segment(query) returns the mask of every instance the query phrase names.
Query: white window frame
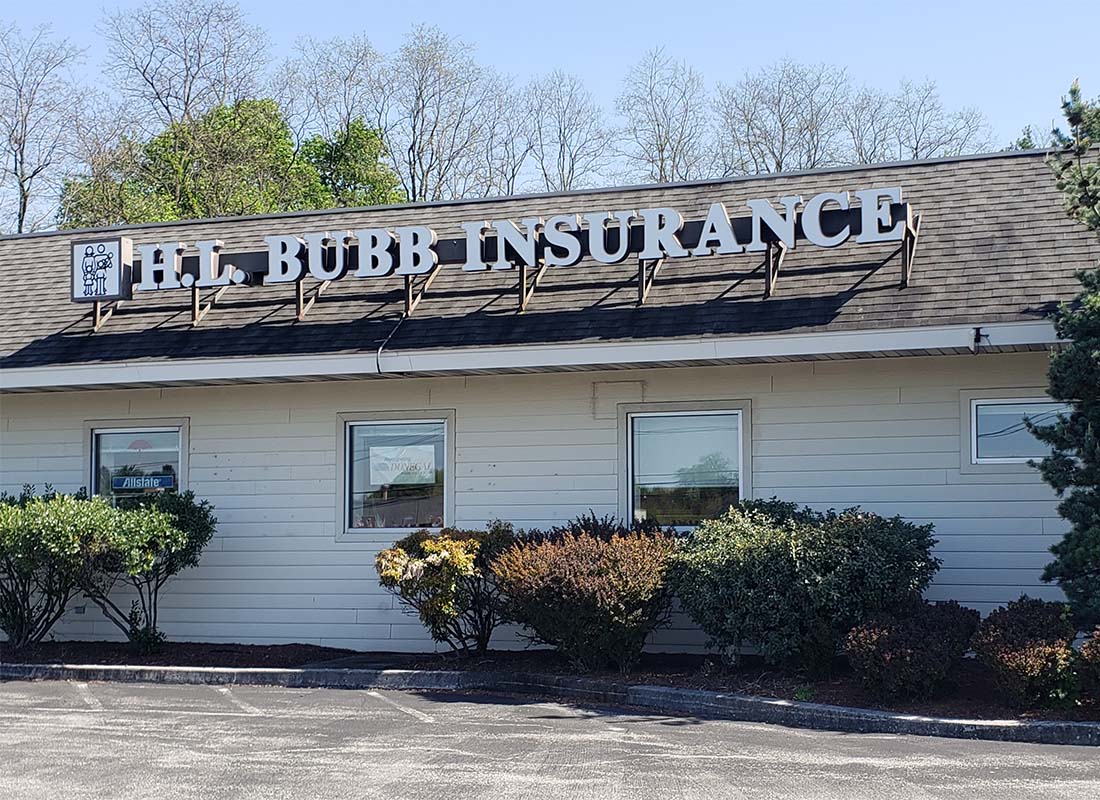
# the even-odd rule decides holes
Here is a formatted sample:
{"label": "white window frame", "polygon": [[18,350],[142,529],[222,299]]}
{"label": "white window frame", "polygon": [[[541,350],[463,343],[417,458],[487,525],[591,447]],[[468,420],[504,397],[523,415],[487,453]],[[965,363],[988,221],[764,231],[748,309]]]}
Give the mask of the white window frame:
{"label": "white window frame", "polygon": [[1028,463],[1039,458],[1029,457],[995,458],[979,458],[978,453],[977,430],[977,411],[979,405],[1009,405],[1025,403],[1036,403],[1062,405],[1061,401],[1054,400],[1040,387],[1025,387],[1027,388],[963,390],[960,394],[960,419],[961,423],[960,471],[964,473],[1009,473],[1039,475]]}
{"label": "white window frame", "polygon": [[[403,425],[419,423],[443,424],[444,446],[443,507],[443,527],[454,526],[454,514],[455,452],[454,441],[455,409],[423,411],[342,413],[337,415],[338,461],[336,499],[337,540],[382,537],[390,539],[424,529],[419,527],[354,528],[350,526],[350,505],[347,493],[350,486],[351,428],[357,425]],[[437,532],[441,528],[426,528]]]}
{"label": "white window frame", "polygon": [[[618,473],[620,518],[627,524],[632,524],[634,519],[633,496],[633,430],[632,421],[637,418],[651,417],[737,415],[739,426],[738,453],[739,499],[744,500],[752,498],[751,441],[751,400],[731,400],[726,401],[672,402],[655,402],[631,404],[619,404],[619,469]],[[680,526],[686,531],[692,526]]]}
{"label": "white window frame", "polygon": [[189,418],[157,418],[157,419],[111,420],[88,420],[84,421],[83,454],[83,465],[84,485],[91,496],[98,494],[96,483],[98,468],[98,454],[96,448],[96,435],[101,434],[123,433],[130,434],[176,432],[178,436],[179,468],[176,491],[182,492],[188,489],[189,437]]}

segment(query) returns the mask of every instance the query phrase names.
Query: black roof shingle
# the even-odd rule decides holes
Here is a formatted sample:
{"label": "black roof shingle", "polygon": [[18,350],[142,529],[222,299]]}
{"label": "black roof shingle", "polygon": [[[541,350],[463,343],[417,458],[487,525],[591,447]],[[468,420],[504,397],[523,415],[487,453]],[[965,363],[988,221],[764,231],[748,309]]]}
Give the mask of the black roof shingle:
{"label": "black roof shingle", "polygon": [[374,352],[389,335],[388,351],[500,345],[585,343],[889,328],[1041,319],[1079,288],[1073,272],[1100,260],[1100,244],[1086,229],[1064,216],[1060,196],[1040,153],[1016,153],[700,183],[473,201],[136,226],[118,230],[140,242],[220,238],[227,254],[262,249],[264,235],[424,223],[444,237],[461,236],[460,221],[660,206],[674,206],[688,219],[701,219],[712,201],[724,201],[732,213],[748,199],[898,185],[922,221],[911,286],[899,288],[901,264],[897,243],[819,248],[802,244],[786,256],[775,295],[764,300],[762,258],[756,253],[666,262],[645,305],[637,305],[637,260],[607,267],[586,259],[574,267],[549,270],[524,313],[518,312],[518,271],[465,274],[458,265],[444,268],[413,315],[395,330],[403,308],[402,279],[345,279],[331,285],[302,322],[296,320],[292,286],[232,287],[198,327],[190,325],[190,297],[186,291],[135,293],[97,334],[92,332],[90,307],[69,302],[70,243],[88,232],[59,232],[0,238],[0,285],[5,303],[0,320],[0,368],[150,360]]}

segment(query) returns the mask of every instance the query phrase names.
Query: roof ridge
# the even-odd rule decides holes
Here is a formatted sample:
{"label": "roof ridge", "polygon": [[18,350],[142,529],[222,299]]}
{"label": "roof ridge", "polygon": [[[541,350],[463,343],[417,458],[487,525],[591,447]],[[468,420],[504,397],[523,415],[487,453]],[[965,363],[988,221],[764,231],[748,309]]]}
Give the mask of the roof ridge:
{"label": "roof ridge", "polygon": [[428,209],[462,205],[472,205],[557,197],[581,197],[596,194],[725,185],[799,177],[863,171],[871,171],[940,164],[972,162],[1004,158],[1045,157],[1051,151],[1047,149],[1008,150],[985,153],[951,156],[933,159],[917,159],[869,164],[844,165],[796,171],[757,174],[666,183],[630,184],[551,192],[533,192],[500,196],[400,203],[370,206],[304,210],[278,213],[189,219],[72,229],[41,231],[18,234],[0,235],[0,241],[22,240],[55,236],[70,236],[88,233],[112,232],[207,224],[282,219],[333,214],[346,214],[395,210]]}

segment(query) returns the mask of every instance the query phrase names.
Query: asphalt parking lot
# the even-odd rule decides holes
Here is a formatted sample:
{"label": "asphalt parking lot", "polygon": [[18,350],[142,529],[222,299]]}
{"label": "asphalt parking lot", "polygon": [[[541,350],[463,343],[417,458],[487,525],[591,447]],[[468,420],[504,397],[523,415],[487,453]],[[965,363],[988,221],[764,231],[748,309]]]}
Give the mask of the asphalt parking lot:
{"label": "asphalt parking lot", "polygon": [[997,798],[1100,798],[1100,749],[1012,744],[884,735],[858,735],[810,731],[755,724],[665,717],[605,708],[588,708],[489,696],[257,687],[171,686],[12,681],[0,683],[0,799],[92,798],[327,798],[524,798],[617,798],[647,800],[674,798]]}

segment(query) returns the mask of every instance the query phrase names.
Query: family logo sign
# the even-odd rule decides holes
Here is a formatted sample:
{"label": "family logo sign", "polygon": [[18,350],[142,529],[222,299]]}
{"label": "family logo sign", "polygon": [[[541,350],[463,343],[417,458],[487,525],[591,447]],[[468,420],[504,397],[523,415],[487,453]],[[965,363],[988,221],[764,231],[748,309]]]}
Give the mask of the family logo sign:
{"label": "family logo sign", "polygon": [[724,202],[712,202],[704,218],[688,222],[677,209],[666,207],[559,214],[551,216],[460,222],[461,237],[440,239],[434,229],[420,225],[333,230],[264,236],[265,249],[222,257],[223,241],[215,239],[199,240],[192,247],[181,241],[145,243],[138,246],[139,261],[133,261],[131,241],[124,237],[73,244],[73,302],[127,299],[133,285],[140,291],[219,289],[233,285],[299,284],[307,275],[324,282],[353,278],[411,277],[433,273],[444,264],[458,265],[466,272],[575,267],[587,256],[595,267],[619,263],[631,256],[649,262],[722,255],[793,250],[800,240],[817,247],[834,248],[854,239],[856,243],[902,242],[913,230],[913,217],[899,187],[818,193],[806,201],[799,194],[780,197],[778,207],[767,199],[749,199],[740,215],[731,216]]}
{"label": "family logo sign", "polygon": [[72,246],[72,299],[79,302],[127,299],[131,297],[132,275],[132,244],[126,236],[107,239],[75,242]]}

